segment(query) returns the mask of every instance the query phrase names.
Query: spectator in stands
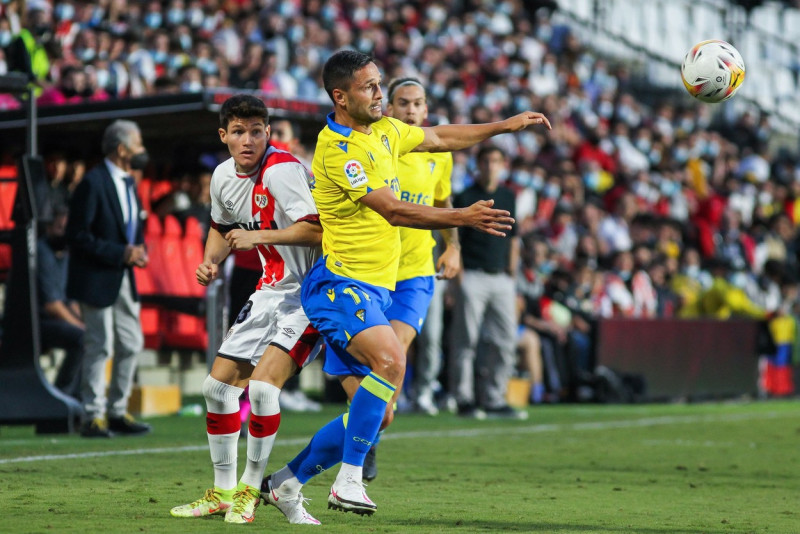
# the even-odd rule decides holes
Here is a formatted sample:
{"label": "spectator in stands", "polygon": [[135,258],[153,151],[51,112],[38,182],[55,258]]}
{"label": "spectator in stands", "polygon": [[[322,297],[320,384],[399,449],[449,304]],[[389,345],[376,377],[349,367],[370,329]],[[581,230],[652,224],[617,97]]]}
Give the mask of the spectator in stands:
{"label": "spectator in stands", "polygon": [[[139,129],[135,122],[118,120],[106,128],[102,141],[103,162],[87,173],[76,189],[71,200],[67,234],[70,247],[70,254],[67,296],[80,302],[81,315],[86,325],[85,352],[82,368],[81,398],[86,415],[80,433],[85,437],[111,437],[113,433],[132,435],[148,433],[151,425],[135,421],[127,412],[128,400],[132,389],[137,355],[143,346],[143,336],[139,319],[140,305],[132,269],[148,264],[148,256],[143,241],[143,222],[131,172],[145,167],[149,159]],[[106,360],[113,354],[114,361],[109,392],[106,398]]]}
{"label": "spectator in stands", "polygon": [[61,78],[58,85],[45,90],[37,100],[37,104],[42,106],[53,105],[76,104],[91,101],[101,101],[109,99],[108,95],[104,90],[93,88],[89,83],[86,71],[83,66],[66,66],[61,71]]}
{"label": "spectator in stands", "polygon": [[[499,238],[470,229],[459,231],[464,269],[459,281],[458,301],[455,306],[448,366],[450,389],[458,404],[458,414],[465,417],[494,417],[525,418],[528,413],[515,410],[506,403],[505,397],[508,380],[511,376],[515,365],[516,299],[515,280],[519,255],[519,243],[512,230],[510,238]],[[514,192],[500,184],[508,164],[504,152],[496,146],[488,145],[481,148],[477,156],[478,172],[475,184],[455,197],[454,207],[465,207],[480,199],[494,199],[494,208],[509,211],[514,217],[515,203]],[[477,353],[479,341],[483,341],[488,350]]]}
{"label": "spectator in stands", "polygon": [[44,231],[37,241],[37,284],[39,295],[40,329],[41,347],[44,352],[57,347],[65,350],[65,356],[59,367],[54,384],[62,392],[74,398],[80,398],[81,365],[83,360],[85,326],[81,318],[79,307],[76,302],[68,300],[66,296],[68,257],[65,235],[68,213],[67,204],[55,204],[53,210],[53,219],[46,224]]}

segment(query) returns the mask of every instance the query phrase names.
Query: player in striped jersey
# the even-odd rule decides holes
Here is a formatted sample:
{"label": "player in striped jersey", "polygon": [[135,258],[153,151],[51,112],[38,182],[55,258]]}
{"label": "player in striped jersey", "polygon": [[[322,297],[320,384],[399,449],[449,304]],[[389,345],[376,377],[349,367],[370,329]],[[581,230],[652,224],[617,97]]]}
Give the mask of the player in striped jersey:
{"label": "player in striped jersey", "polygon": [[[207,431],[214,474],[214,485],[199,500],[171,509],[174,517],[197,517],[224,513],[226,523],[251,523],[259,502],[261,481],[280,421],[279,394],[284,382],[314,359],[319,350],[320,335],[310,324],[301,306],[300,287],[306,273],[320,254],[321,229],[317,212],[310,190],[311,174],[289,153],[269,146],[268,110],[261,100],[249,95],[236,95],[225,101],[220,110],[220,139],[227,147],[232,157],[216,167],[211,180],[212,222],[206,243],[203,262],[196,270],[197,282],[205,286],[218,277],[220,264],[232,250],[257,249],[264,271],[254,292],[228,332],[202,388],[207,406]],[[238,399],[248,384],[251,409],[247,440],[247,459],[244,471],[237,485],[237,449],[240,427]]]}

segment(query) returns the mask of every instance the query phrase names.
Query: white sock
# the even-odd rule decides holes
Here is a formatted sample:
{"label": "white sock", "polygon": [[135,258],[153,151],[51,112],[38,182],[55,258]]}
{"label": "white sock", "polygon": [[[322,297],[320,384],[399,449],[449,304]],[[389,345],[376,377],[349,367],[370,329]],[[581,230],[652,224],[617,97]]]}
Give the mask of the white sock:
{"label": "white sock", "polygon": [[280,420],[279,396],[281,391],[278,387],[263,381],[251,380],[249,386],[249,394],[251,405],[251,414],[247,442],[247,459],[245,469],[240,481],[245,484],[257,488],[261,488],[261,483],[276,436]]}
{"label": "white sock", "polygon": [[[231,490],[236,487],[237,465],[237,450],[239,435],[239,431],[231,433],[212,433],[207,431],[210,454],[214,470],[214,486],[223,490]],[[202,388],[209,414],[214,414],[218,417],[231,418],[235,416],[238,422],[239,398],[244,390],[217,380],[209,375],[205,380]]]}
{"label": "white sock", "polygon": [[288,466],[285,466],[271,475],[272,488],[277,492],[284,494],[288,494],[295,495],[301,491],[303,485],[297,478]]}
{"label": "white sock", "polygon": [[336,478],[336,482],[343,482],[349,477],[359,481],[363,479],[363,466],[356,466],[352,464],[342,463],[342,464]]}

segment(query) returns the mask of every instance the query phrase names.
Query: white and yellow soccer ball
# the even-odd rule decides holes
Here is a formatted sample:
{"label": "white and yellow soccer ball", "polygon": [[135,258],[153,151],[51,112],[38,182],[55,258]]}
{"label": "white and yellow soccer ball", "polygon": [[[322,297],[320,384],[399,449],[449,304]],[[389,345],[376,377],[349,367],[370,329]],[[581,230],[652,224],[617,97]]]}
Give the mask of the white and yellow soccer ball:
{"label": "white and yellow soccer ball", "polygon": [[745,67],[743,59],[737,49],[727,42],[720,40],[705,40],[692,47],[686,55],[681,67],[681,75],[683,83],[690,95],[704,102],[715,103],[724,101],[732,97],[743,83],[745,76]]}

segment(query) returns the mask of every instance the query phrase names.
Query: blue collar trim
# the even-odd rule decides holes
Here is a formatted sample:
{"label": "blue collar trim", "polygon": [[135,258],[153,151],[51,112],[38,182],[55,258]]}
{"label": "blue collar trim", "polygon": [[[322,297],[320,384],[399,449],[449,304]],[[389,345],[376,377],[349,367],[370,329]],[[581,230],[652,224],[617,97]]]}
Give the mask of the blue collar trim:
{"label": "blue collar trim", "polygon": [[335,132],[345,137],[349,137],[352,131],[352,128],[346,127],[334,121],[335,112],[331,112],[331,113],[327,115],[327,124],[330,129]]}

